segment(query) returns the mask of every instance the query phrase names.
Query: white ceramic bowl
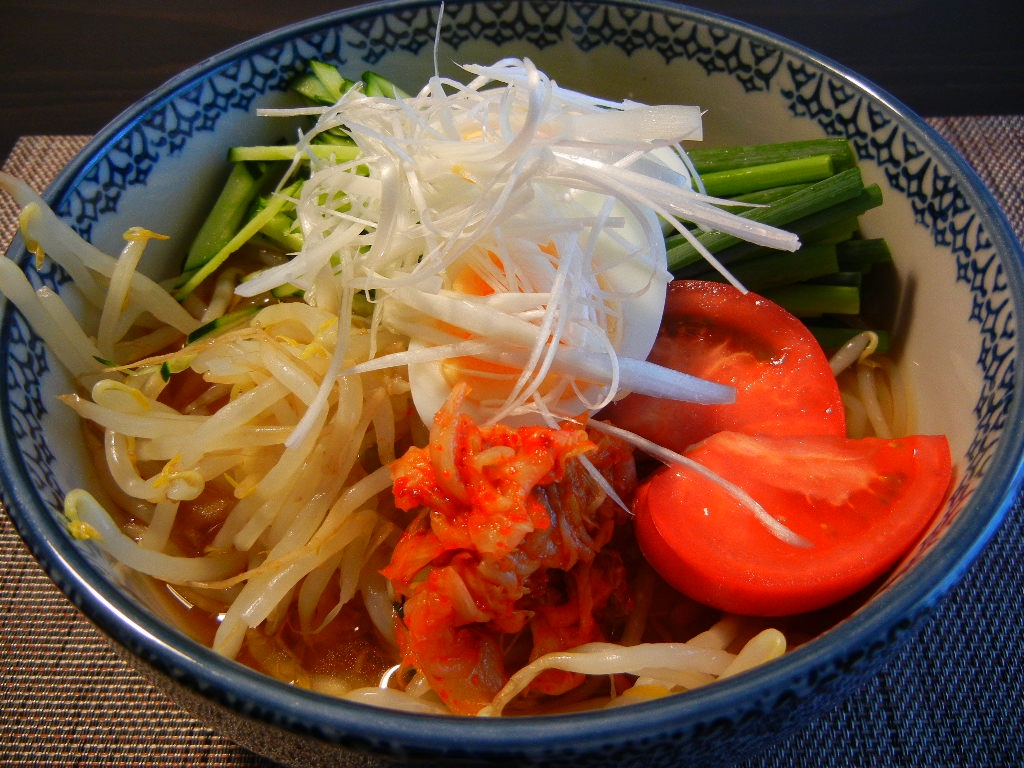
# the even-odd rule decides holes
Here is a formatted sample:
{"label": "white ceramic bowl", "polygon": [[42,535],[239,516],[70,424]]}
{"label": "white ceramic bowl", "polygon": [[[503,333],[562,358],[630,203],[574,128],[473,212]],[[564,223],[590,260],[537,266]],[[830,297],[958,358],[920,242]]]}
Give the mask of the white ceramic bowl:
{"label": "white ceramic bowl", "polygon": [[[895,250],[905,307],[901,361],[917,395],[918,431],[948,434],[956,467],[955,490],[937,525],[869,604],[826,634],[767,666],[693,693],[601,713],[504,721],[414,716],[364,707],[286,686],[213,654],[167,624],[131,591],[97,549],[68,539],[60,520],[62,494],[91,477],[76,427],[52,399],[72,386],[18,314],[5,305],[0,346],[9,373],[0,386],[2,495],[18,530],[54,581],[151,678],[203,721],[259,753],[293,764],[329,764],[360,752],[401,760],[446,758],[516,765],[632,765],[677,765],[682,755],[699,764],[733,761],[783,735],[814,712],[832,706],[882,664],[959,578],[1001,520],[1019,487],[1023,449],[1017,319],[1024,296],[1020,247],[987,191],[963,161],[921,119],[886,94],[831,61],[763,31],[672,3],[623,0],[588,3],[467,2],[447,5],[437,55],[443,71],[455,73],[453,62],[491,62],[503,56],[529,57],[562,85],[615,98],[706,107],[705,136],[715,145],[834,135],[849,137],[859,153],[866,179],[882,184],[886,204],[863,217],[866,233],[887,238]],[[188,70],[127,111],[97,135],[48,191],[48,200],[73,227],[107,252],[119,251],[122,232],[131,224],[171,233],[192,230],[214,194],[227,146],[274,139],[281,125],[254,117],[255,107],[282,103],[282,90],[311,57],[325,58],[356,74],[371,67],[413,91],[432,72],[437,3],[403,1],[355,8],[265,35]],[[40,278],[59,290],[64,278],[47,263]],[[27,262],[24,245],[16,239],[9,257]],[[163,248],[169,270],[176,262],[172,244]]]}

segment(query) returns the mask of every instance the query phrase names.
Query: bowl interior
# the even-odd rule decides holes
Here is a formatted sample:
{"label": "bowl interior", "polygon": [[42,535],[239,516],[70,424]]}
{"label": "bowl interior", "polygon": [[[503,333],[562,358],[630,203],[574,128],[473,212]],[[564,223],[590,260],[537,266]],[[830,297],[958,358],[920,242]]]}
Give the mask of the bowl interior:
{"label": "bowl interior", "polygon": [[[890,580],[885,593],[854,618],[864,633],[933,602],[955,580],[994,529],[1019,484],[1021,440],[1018,402],[1016,319],[1022,288],[1019,246],[974,174],[927,125],[898,103],[831,62],[757,30],[677,5],[630,2],[576,4],[501,2],[447,4],[435,51],[438,8],[434,3],[402,2],[354,9],[265,36],[208,61],[178,77],[105,128],[49,191],[49,201],[71,226],[109,254],[120,251],[124,229],[137,224],[173,237],[147,253],[147,269],[156,276],[170,274],[225,172],[224,152],[234,144],[270,142],[294,134],[294,125],[255,115],[256,108],[290,102],[283,89],[309,58],[322,58],[355,75],[373,68],[413,91],[439,66],[440,72],[461,78],[456,63],[489,63],[506,56],[527,57],[561,84],[614,99],[701,105],[707,143],[728,144],[835,135],[848,137],[856,147],[866,179],[881,184],[886,204],[863,218],[866,233],[887,238],[894,248],[904,306],[899,318],[902,369],[915,393],[919,432],[948,434],[956,467],[955,490],[935,527]],[[4,497],[19,528],[56,581],[107,631],[124,636],[128,622],[145,624],[160,611],[116,597],[90,598],[92,584],[123,583],[122,576],[92,546],[69,542],[59,523],[63,494],[92,474],[73,419],[52,398],[73,386],[17,312],[5,309],[0,348],[10,363],[0,389]],[[34,278],[65,291],[65,276],[48,263]],[[805,658],[817,665],[835,650],[826,636]],[[799,656],[777,674],[807,673]],[[732,687],[752,686],[772,671],[760,671]],[[23,244],[17,239],[9,256],[27,262]],[[202,650],[183,644],[184,654],[208,662]]]}

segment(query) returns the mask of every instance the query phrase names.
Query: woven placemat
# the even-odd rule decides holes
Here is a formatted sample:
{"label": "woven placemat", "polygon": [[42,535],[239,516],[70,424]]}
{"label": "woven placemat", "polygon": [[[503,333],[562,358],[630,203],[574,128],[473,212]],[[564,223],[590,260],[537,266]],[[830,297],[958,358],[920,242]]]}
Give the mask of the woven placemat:
{"label": "woven placemat", "polygon": [[[962,583],[906,650],[864,689],[833,712],[809,723],[806,729],[741,768],[833,766],[1024,766],[1024,731],[1019,714],[1024,705],[1021,631],[1024,588],[1024,511],[1019,504]],[[0,515],[0,766],[215,766],[227,768],[266,768],[273,764],[223,739],[184,712],[119,659],[102,636],[70,606],[31,558],[5,515]],[[932,123],[968,159],[992,190],[1019,238],[1024,239],[1024,116],[932,119]],[[42,190],[86,142],[88,137],[40,136],[20,139],[3,168]],[[6,247],[16,230],[16,211],[8,199],[0,198],[0,245]]]}

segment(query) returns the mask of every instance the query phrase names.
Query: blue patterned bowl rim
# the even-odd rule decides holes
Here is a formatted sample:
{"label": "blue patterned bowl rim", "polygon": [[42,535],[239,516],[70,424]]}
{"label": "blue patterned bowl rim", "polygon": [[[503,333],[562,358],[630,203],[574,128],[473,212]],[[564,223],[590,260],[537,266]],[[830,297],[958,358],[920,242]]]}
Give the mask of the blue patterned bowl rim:
{"label": "blue patterned bowl rim", "polygon": [[[680,729],[682,724],[706,724],[735,717],[739,701],[765,701],[765,689],[774,685],[780,698],[789,686],[808,682],[823,670],[855,666],[867,646],[909,628],[952,589],[998,527],[1019,492],[1024,474],[1024,421],[1019,398],[1010,407],[1001,438],[1003,445],[947,534],[914,567],[869,606],[844,622],[842,633],[830,633],[763,668],[689,694],[613,710],[576,715],[496,721],[484,719],[431,717],[429,727],[410,728],[409,715],[357,705],[281,684],[236,663],[227,661],[159,622],[106,582],[66,535],[59,521],[41,506],[31,480],[13,457],[4,457],[3,497],[16,528],[53,580],[100,629],[163,674],[230,709],[289,730],[329,741],[357,740],[364,745],[401,743],[412,751],[447,752],[456,745],[459,752],[484,757],[514,749],[568,750],[573,743],[614,744],[626,733],[636,742]],[[985,219],[994,250],[1003,254],[1003,271],[1018,313],[1024,290],[1023,253],[1002,212],[978,176],[935,130],[895,97],[830,59],[768,31],[709,12],[667,2],[596,3],[681,15],[767,44],[845,80],[892,113],[923,148],[943,160],[971,206]],[[61,172],[44,196],[55,207],[89,171],[94,162],[149,111],[172,98],[193,81],[207,77],[255,51],[322,28],[389,13],[437,7],[437,2],[401,0],[360,6],[300,22],[240,44],[181,73],[117,117]],[[0,402],[7,439],[11,431],[6,402]],[[1013,374],[1013,391],[1021,391],[1021,366]],[[17,239],[11,254],[23,247]]]}

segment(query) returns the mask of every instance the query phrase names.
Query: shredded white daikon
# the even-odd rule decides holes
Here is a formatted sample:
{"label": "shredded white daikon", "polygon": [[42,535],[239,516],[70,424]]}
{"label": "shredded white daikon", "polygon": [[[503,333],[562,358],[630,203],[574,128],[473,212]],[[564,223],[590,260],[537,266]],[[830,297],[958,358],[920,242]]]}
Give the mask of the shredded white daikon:
{"label": "shredded white daikon", "polygon": [[[595,411],[623,392],[636,391],[701,402],[728,402],[732,390],[643,363],[659,327],[668,275],[660,216],[682,232],[687,221],[781,248],[795,249],[797,238],[726,212],[697,190],[678,147],[681,140],[702,138],[699,107],[611,102],[560,87],[527,60],[506,59],[489,66],[467,65],[468,84],[435,75],[415,97],[370,97],[353,88],[334,106],[322,109],[315,127],[298,141],[305,147],[316,134],[342,125],[361,151],[355,160],[337,163],[312,154],[310,175],[297,204],[304,247],[289,260],[244,282],[237,291],[248,297],[289,283],[318,294],[329,275],[342,295],[361,290],[374,298],[374,327],[389,326],[410,336],[410,350],[386,361],[390,365],[409,365],[414,399],[422,419],[428,424],[457,379],[467,378],[475,385],[469,412],[485,423],[542,414],[557,418]],[[476,345],[449,356],[423,354],[425,347],[457,351],[459,343]]]}

